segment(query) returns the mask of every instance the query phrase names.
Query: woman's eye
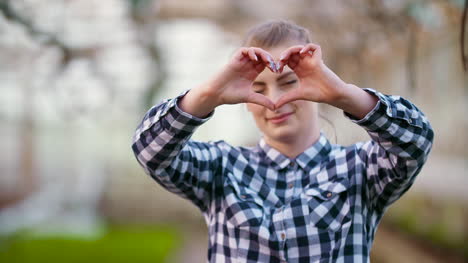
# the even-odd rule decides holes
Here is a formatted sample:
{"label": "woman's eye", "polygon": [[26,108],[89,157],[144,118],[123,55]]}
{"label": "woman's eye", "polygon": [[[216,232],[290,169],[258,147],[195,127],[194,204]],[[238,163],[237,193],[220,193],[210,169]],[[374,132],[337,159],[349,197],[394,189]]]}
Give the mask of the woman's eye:
{"label": "woman's eye", "polygon": [[254,90],[255,93],[263,93],[263,90]]}
{"label": "woman's eye", "polygon": [[297,82],[297,80],[291,80],[289,81],[284,83],[283,85],[289,85],[293,84]]}

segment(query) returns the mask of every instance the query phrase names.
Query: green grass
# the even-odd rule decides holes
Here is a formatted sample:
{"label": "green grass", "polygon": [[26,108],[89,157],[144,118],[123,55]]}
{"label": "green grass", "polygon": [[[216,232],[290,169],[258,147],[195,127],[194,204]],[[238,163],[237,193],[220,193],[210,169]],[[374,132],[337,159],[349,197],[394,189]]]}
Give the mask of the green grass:
{"label": "green grass", "polygon": [[56,262],[79,263],[89,263],[96,262],[103,263],[107,262],[112,263],[144,263],[149,262],[153,263],[162,262],[167,262],[168,256],[176,251],[176,249],[180,243],[180,235],[174,228],[150,226],[113,226],[103,235],[93,239],[81,239],[74,237],[39,237],[26,233],[18,234],[12,237],[0,239],[0,262],[17,263],[15,262],[27,263],[31,262],[38,263],[51,263]]}

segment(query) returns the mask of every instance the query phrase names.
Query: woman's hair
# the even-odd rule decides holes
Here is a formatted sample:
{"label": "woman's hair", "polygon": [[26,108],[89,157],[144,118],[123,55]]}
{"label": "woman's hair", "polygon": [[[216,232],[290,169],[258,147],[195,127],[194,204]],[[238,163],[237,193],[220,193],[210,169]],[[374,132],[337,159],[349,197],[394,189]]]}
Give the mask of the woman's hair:
{"label": "woman's hair", "polygon": [[310,42],[310,34],[308,30],[292,22],[285,20],[271,20],[253,27],[247,33],[242,46],[251,46],[267,48],[276,47],[282,44],[285,44],[289,42],[295,42],[305,44]]}

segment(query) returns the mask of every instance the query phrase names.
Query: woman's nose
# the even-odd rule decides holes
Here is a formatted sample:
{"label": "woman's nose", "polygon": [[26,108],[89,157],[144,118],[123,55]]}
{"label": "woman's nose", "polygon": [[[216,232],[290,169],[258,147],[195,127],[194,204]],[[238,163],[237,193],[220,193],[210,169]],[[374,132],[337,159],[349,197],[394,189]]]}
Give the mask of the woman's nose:
{"label": "woman's nose", "polygon": [[[276,87],[271,87],[268,92],[267,97],[274,103],[276,103],[279,99],[284,93],[285,92]],[[286,104],[272,112],[278,113],[282,111],[282,107],[283,108],[288,104]]]}
{"label": "woman's nose", "polygon": [[280,89],[276,88],[271,88],[269,94],[268,93],[268,98],[274,102],[278,101],[278,100],[283,94],[283,93]]}
{"label": "woman's nose", "polygon": [[271,96],[268,96],[271,101],[273,101],[273,103],[276,103],[281,97],[282,95],[283,97],[284,92],[283,92],[279,90],[273,92],[269,95]]}

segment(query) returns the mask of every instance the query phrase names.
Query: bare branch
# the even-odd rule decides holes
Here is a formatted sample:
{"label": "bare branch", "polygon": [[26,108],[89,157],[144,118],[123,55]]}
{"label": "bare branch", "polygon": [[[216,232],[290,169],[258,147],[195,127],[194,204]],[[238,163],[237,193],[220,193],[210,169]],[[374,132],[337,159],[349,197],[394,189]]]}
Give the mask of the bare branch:
{"label": "bare branch", "polygon": [[53,45],[58,47],[63,53],[65,57],[71,57],[71,50],[55,36],[47,32],[44,32],[35,27],[31,22],[27,20],[14,10],[11,6],[9,0],[4,1],[0,2],[0,12],[9,20],[13,22],[17,23],[21,25],[34,37],[45,37],[45,45]]}
{"label": "bare branch", "polygon": [[72,48],[67,45],[56,36],[54,34],[40,30],[30,21],[26,19],[12,8],[9,0],[5,0],[0,2],[0,12],[9,20],[15,23],[22,25],[28,32],[32,36],[38,38],[45,39],[41,41],[44,45],[54,46],[58,48],[62,51],[63,56],[62,60],[62,64],[65,65],[69,63],[73,58],[82,57],[93,57],[97,51],[97,47],[85,48]]}

